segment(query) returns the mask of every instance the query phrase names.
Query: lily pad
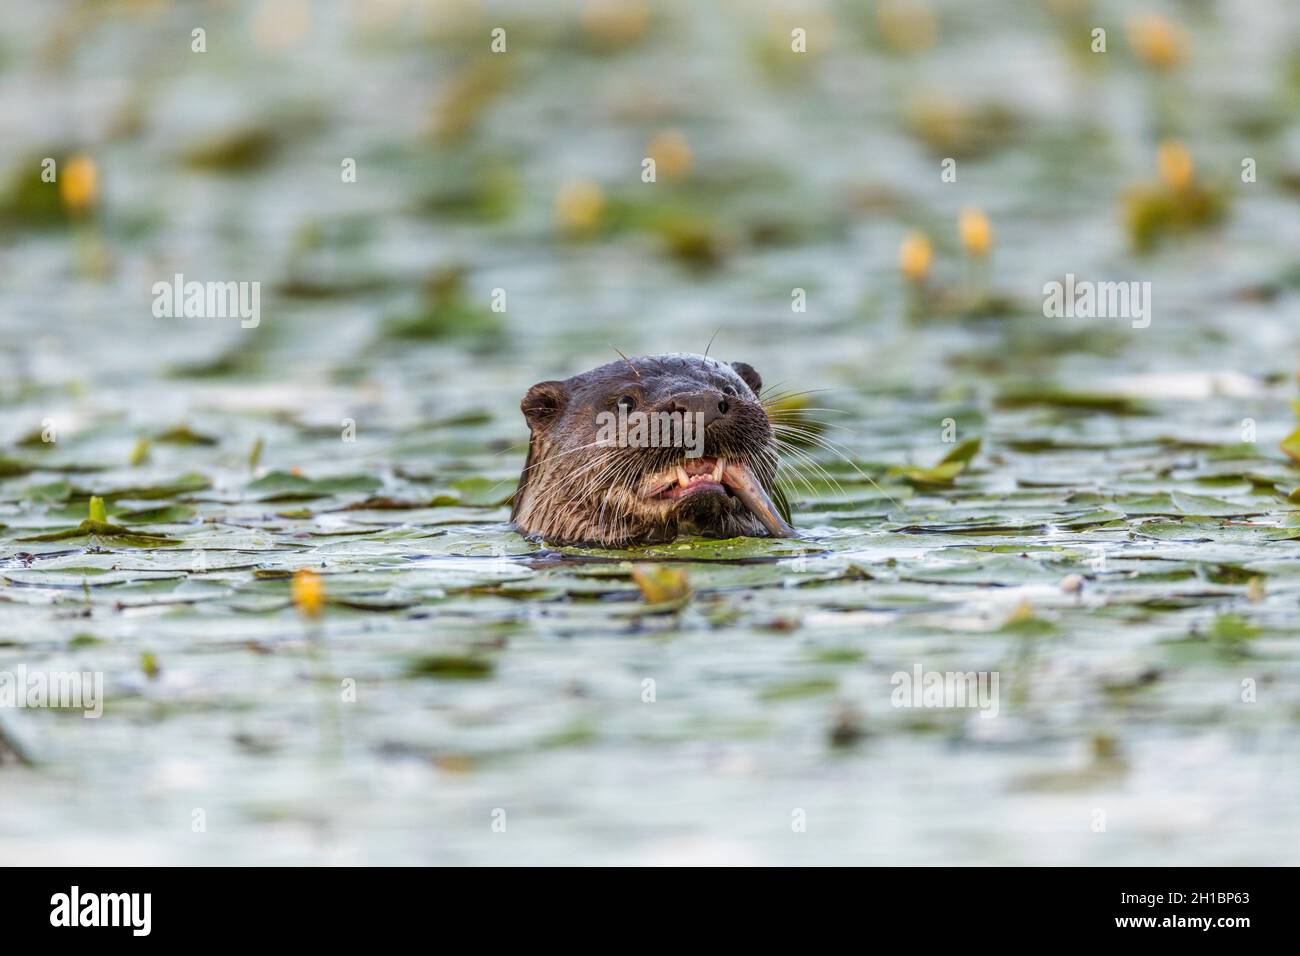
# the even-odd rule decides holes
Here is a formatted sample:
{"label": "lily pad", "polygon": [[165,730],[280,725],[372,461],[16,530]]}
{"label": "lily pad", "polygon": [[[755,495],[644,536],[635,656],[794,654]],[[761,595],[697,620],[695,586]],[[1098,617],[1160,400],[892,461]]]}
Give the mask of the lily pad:
{"label": "lily pad", "polygon": [[309,500],[340,494],[372,492],[382,486],[380,480],[370,474],[359,474],[317,479],[310,479],[300,475],[281,471],[274,471],[246,485],[245,490],[254,500],[269,501]]}

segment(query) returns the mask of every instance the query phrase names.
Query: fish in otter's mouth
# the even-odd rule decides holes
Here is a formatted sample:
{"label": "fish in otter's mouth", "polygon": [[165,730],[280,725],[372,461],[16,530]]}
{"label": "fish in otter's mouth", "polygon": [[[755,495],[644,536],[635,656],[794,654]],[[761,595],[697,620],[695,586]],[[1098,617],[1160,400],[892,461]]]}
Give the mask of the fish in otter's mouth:
{"label": "fish in otter's mouth", "polygon": [[726,363],[694,354],[672,354],[615,361],[563,381],[545,381],[531,387],[520,406],[531,430],[528,457],[515,494],[511,519],[522,533],[555,544],[596,544],[608,546],[668,541],[683,533],[716,537],[793,535],[788,508],[776,484],[778,460],[771,421],[759,397],[763,382],[755,369],[743,362]]}

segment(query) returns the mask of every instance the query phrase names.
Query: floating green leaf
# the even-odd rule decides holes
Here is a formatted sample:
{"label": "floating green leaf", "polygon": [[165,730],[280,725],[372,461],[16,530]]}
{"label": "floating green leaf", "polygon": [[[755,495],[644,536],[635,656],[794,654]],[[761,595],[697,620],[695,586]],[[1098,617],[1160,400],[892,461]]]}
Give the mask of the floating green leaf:
{"label": "floating green leaf", "polygon": [[691,595],[691,589],[685,572],[667,565],[649,565],[644,564],[633,566],[632,577],[640,589],[647,604],[657,608],[673,608],[683,606]]}
{"label": "floating green leaf", "polygon": [[408,664],[407,673],[412,676],[459,680],[488,678],[495,672],[495,665],[491,660],[474,655],[444,653],[425,655],[415,658]]}
{"label": "floating green leaf", "polygon": [[317,479],[311,479],[285,471],[274,471],[246,485],[245,491],[255,500],[270,501],[317,499],[337,494],[358,493],[368,493],[380,487],[382,483],[371,474],[358,474]]}

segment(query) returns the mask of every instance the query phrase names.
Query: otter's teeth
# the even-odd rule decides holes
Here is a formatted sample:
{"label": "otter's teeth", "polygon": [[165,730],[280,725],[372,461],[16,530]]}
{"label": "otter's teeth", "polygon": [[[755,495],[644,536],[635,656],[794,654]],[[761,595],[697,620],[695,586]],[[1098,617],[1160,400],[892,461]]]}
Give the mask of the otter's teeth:
{"label": "otter's teeth", "polygon": [[721,482],[724,469],[726,465],[726,459],[719,456],[716,460],[715,467],[712,474],[712,480],[719,483]]}
{"label": "otter's teeth", "polygon": [[794,529],[784,521],[779,512],[749,467],[742,463],[729,463],[724,470],[723,482],[732,489],[749,511],[755,515],[773,537],[793,537],[795,533]]}
{"label": "otter's teeth", "polygon": [[690,484],[690,479],[682,466],[678,465],[676,468],[676,476],[679,483],[683,488]]}

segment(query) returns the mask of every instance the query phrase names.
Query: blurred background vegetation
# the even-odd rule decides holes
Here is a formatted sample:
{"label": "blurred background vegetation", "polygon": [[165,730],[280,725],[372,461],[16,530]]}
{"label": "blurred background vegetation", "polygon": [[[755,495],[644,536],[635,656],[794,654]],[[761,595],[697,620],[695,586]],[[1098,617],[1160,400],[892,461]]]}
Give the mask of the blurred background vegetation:
{"label": "blurred background vegetation", "polygon": [[[71,0],[11,5],[0,24],[0,556],[0,662],[107,670],[111,704],[100,723],[0,715],[11,777],[0,791],[0,846],[10,860],[250,862],[625,861],[1116,862],[1294,861],[1296,811],[1293,511],[1300,229],[1300,7],[1291,1],[829,0],[818,2],[343,0]],[[627,354],[702,350],[716,333],[712,355],[748,361],[791,398],[841,450],[806,449],[830,475],[806,473],[791,492],[806,542],[692,546],[685,581],[612,564],[542,561],[503,525],[526,434],[516,405],[529,385]],[[1003,718],[891,710],[887,675],[915,663],[1004,672]],[[1043,317],[1043,285],[1064,277],[1153,283],[1153,323]],[[188,280],[261,282],[261,321],[155,317],[151,287],[180,273]],[[340,724],[315,692],[342,674],[358,676],[362,695]],[[483,843],[495,805],[534,822],[520,842]],[[1108,845],[1088,831],[1088,811],[1103,798],[1124,823]],[[1275,688],[1272,709],[1236,703],[1243,673]],[[224,822],[200,843],[189,839],[194,805]],[[817,820],[803,843],[790,844],[790,806]],[[638,694],[651,672],[665,701],[647,711]],[[673,613],[640,616],[651,584]],[[1206,827],[1233,836],[1205,851]]]}

